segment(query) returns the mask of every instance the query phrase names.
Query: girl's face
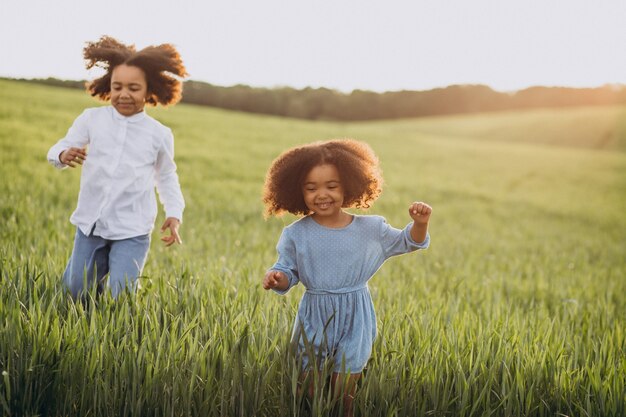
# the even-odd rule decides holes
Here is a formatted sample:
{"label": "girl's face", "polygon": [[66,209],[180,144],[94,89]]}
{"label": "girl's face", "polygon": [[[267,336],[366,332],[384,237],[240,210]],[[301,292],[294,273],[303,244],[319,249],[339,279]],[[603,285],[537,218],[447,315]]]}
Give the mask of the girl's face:
{"label": "girl's face", "polygon": [[302,186],[302,191],[306,206],[317,216],[324,217],[329,219],[341,215],[344,198],[344,191],[337,168],[333,165],[327,164],[316,166],[308,173]]}
{"label": "girl's face", "polygon": [[145,101],[147,97],[147,83],[144,71],[136,66],[129,66],[124,64],[120,64],[113,69],[111,80],[111,102],[114,108],[121,114],[125,116],[131,116],[142,111],[145,105]]}

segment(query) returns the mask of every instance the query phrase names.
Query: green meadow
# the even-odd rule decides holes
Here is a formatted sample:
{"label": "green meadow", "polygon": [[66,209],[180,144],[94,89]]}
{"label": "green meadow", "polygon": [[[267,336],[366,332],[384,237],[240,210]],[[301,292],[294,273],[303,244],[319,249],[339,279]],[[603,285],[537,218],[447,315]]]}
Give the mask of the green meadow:
{"label": "green meadow", "polygon": [[75,304],[62,290],[59,280],[70,254],[75,230],[68,220],[76,204],[80,169],[59,171],[46,162],[46,153],[84,108],[100,104],[83,92],[0,79],[0,415],[15,416],[328,416],[338,407],[323,389],[310,401],[297,394],[298,367],[289,350],[291,328],[303,289],[299,285],[283,297],[261,289],[263,272],[276,261],[275,245],[283,227],[296,219],[292,216],[264,219],[261,192],[265,172],[274,157],[287,148],[314,140],[349,137],[369,142],[381,160],[385,184],[383,194],[367,213],[384,215],[393,226],[402,227],[410,221],[407,206],[416,199],[433,205],[430,229],[432,243],[429,250],[390,259],[370,282],[380,332],[355,398],[356,416],[626,416],[626,107],[552,109],[357,123],[315,122],[247,114],[187,105],[147,111],[174,131],[179,176],[187,204],[181,231],[184,245],[165,249],[159,240],[160,215],[138,294],[114,302],[106,297]]}

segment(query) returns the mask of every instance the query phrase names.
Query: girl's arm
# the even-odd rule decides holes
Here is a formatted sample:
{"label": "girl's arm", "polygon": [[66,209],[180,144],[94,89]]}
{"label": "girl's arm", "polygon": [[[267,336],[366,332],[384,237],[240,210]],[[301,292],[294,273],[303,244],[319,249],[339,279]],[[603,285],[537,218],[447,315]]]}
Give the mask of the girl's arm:
{"label": "girl's arm", "polygon": [[429,219],[433,209],[427,204],[423,202],[413,202],[409,208],[409,214],[413,221],[413,225],[410,231],[411,237],[416,243],[424,242],[427,236]]}
{"label": "girl's arm", "polygon": [[289,281],[288,277],[284,273],[280,271],[270,270],[265,275],[262,285],[265,290],[274,289],[280,291],[284,291],[288,289],[289,285]]}
{"label": "girl's arm", "polygon": [[295,243],[292,239],[290,231],[286,227],[281,234],[276,248],[278,253],[278,260],[266,273],[263,280],[263,288],[267,290],[271,289],[280,294],[286,294],[288,290],[299,282],[297,266]]}

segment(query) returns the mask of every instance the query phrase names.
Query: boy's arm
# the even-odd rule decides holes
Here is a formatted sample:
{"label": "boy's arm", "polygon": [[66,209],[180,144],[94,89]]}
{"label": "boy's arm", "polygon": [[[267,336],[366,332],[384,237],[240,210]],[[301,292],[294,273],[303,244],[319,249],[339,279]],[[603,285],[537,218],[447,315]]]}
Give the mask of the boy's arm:
{"label": "boy's arm", "polygon": [[88,109],[78,116],[68,131],[65,137],[60,140],[48,150],[47,160],[54,166],[59,169],[70,167],[74,168],[78,164],[82,164],[87,156],[85,148],[89,141],[89,114]]}
{"label": "boy's arm", "polygon": [[179,223],[183,223],[183,212],[185,207],[185,203],[180,186],[177,172],[177,168],[174,159],[174,147],[173,136],[168,128],[167,134],[163,138],[162,146],[158,153],[155,167],[156,173],[156,186],[161,203],[164,207],[166,218],[172,218],[177,219]]}
{"label": "boy's arm", "polygon": [[176,218],[172,217],[168,217],[164,222],[161,228],[161,234],[169,230],[171,234],[161,237],[161,241],[165,242],[165,245],[169,247],[175,243],[182,244],[182,240],[179,234],[180,221]]}
{"label": "boy's arm", "polygon": [[79,165],[82,165],[85,160],[87,156],[86,150],[85,148],[71,147],[59,153],[58,160],[62,165],[70,166],[68,167],[74,168]]}

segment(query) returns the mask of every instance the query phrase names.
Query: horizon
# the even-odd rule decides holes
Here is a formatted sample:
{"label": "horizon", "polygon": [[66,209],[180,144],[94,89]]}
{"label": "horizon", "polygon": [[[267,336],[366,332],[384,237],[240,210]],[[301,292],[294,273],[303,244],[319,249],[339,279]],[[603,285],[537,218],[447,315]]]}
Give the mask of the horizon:
{"label": "horizon", "polygon": [[[203,83],[220,88],[234,88],[239,86],[248,87],[254,89],[265,89],[269,90],[286,88],[290,88],[298,91],[302,91],[308,89],[327,89],[341,94],[348,95],[356,91],[368,92],[373,93],[380,94],[401,92],[405,91],[410,92],[425,92],[446,89],[452,87],[486,87],[497,93],[508,94],[514,94],[523,91],[536,88],[555,89],[570,89],[574,90],[599,89],[610,88],[616,90],[626,89],[626,83],[607,83],[595,86],[584,86],[576,87],[561,85],[533,85],[516,90],[504,91],[485,84],[451,84],[443,86],[439,86],[421,90],[411,90],[407,89],[401,90],[391,90],[381,91],[357,89],[349,91],[344,91],[323,86],[317,87],[307,86],[299,88],[287,85],[265,86],[260,86],[245,84],[221,85],[205,81],[188,78],[181,81],[184,83],[189,82]],[[53,77],[48,77],[44,78],[38,77],[34,78],[14,77],[9,77],[0,75],[0,79],[10,80],[24,82],[44,82],[48,80],[55,80],[63,82],[89,82],[89,79],[68,79]]]}

